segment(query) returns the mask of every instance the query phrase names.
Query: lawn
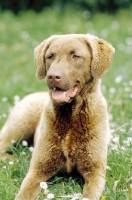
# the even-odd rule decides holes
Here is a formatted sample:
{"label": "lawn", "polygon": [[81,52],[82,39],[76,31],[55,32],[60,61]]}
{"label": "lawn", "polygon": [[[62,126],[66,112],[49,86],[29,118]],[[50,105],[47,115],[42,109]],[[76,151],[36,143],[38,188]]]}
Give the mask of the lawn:
{"label": "lawn", "polygon": [[[9,12],[1,13],[0,16],[0,97],[0,130],[4,123],[14,103],[26,95],[34,92],[47,90],[44,80],[40,81],[35,78],[35,69],[33,55],[34,48],[43,40],[53,34],[80,33],[91,33],[108,41],[115,47],[116,51],[114,59],[111,67],[107,74],[103,77],[102,84],[102,90],[108,102],[108,106],[112,136],[111,143],[109,147],[108,161],[107,180],[106,187],[101,200],[132,200],[132,71],[131,67],[132,59],[132,10],[126,11],[120,11],[117,15],[97,14],[92,17],[88,11],[76,11],[70,8],[63,13],[55,9],[47,9],[38,14],[34,13],[33,11],[21,13],[17,16],[15,16]],[[31,155],[30,149],[22,144],[18,144],[17,147],[12,148],[13,154],[17,157],[17,161],[7,160],[0,163],[0,200],[13,200],[28,169]],[[49,192],[54,194],[56,199],[71,199],[71,197],[65,196],[83,192],[82,191],[82,180],[78,178],[67,177],[64,173],[63,176],[57,176],[48,182],[48,186]],[[41,200],[45,198],[44,190],[38,199]]]}

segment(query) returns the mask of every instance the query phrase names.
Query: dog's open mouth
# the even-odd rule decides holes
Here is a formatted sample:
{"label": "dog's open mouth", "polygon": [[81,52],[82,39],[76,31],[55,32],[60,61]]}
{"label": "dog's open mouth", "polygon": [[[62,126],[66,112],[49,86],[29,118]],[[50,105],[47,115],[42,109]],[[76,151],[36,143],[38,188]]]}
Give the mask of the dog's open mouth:
{"label": "dog's open mouth", "polygon": [[78,86],[76,85],[70,89],[66,91],[64,90],[59,89],[61,88],[54,87],[52,91],[52,97],[55,102],[60,103],[65,102],[69,103],[72,99],[77,94],[78,90]]}

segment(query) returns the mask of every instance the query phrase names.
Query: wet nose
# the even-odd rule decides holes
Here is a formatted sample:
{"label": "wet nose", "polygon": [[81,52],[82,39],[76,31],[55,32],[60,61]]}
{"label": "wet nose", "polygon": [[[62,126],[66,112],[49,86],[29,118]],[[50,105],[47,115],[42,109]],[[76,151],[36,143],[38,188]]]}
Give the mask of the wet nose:
{"label": "wet nose", "polygon": [[47,74],[47,78],[51,83],[52,81],[59,82],[62,78],[61,73],[59,71],[53,71],[55,72],[50,72]]}

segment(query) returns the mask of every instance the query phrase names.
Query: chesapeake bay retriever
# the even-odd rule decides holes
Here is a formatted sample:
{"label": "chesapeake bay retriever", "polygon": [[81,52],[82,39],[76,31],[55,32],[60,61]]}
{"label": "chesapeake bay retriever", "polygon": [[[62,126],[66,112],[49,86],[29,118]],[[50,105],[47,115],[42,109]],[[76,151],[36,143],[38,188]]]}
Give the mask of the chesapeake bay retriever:
{"label": "chesapeake bay retriever", "polygon": [[107,110],[107,104],[101,92],[100,85],[100,79],[107,71],[111,63],[114,52],[114,48],[110,44],[103,40],[89,34],[70,34],[68,35],[58,35],[52,36],[41,43],[35,50],[35,62],[37,71],[36,74],[39,79],[46,77],[46,81],[49,88],[49,93],[40,93],[32,94],[26,97],[19,103],[15,106],[10,115],[1,132],[0,139],[0,151],[5,152],[11,144],[11,140],[19,140],[23,135],[23,139],[29,139],[35,131],[35,148],[32,157],[29,170],[15,199],[16,200],[33,200],[37,198],[41,190],[39,183],[42,181],[46,181],[51,177],[59,170],[64,170],[69,174],[75,167],[84,179],[83,196],[88,198],[91,200],[97,200],[100,198],[105,186],[105,179],[107,160],[107,147],[110,140],[110,134]]}

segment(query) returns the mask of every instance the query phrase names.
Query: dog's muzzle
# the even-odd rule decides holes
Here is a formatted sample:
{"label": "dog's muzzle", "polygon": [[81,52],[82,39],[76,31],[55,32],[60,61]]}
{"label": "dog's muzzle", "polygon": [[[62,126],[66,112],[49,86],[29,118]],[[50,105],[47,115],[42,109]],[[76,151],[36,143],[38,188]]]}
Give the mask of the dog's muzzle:
{"label": "dog's muzzle", "polygon": [[71,101],[76,95],[78,91],[78,86],[76,85],[74,86],[68,90],[67,91],[63,90],[59,89],[61,88],[54,87],[52,91],[52,96],[53,100],[57,103],[61,103],[65,102],[67,103],[71,102]]}

